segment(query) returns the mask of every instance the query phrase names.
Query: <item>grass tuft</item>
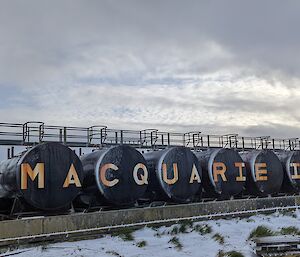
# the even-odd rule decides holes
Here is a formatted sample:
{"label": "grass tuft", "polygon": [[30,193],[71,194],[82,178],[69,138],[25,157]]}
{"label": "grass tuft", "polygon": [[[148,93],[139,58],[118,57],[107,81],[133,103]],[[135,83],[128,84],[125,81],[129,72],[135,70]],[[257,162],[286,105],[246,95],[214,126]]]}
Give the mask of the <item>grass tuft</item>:
{"label": "grass tuft", "polygon": [[249,236],[249,239],[256,237],[263,237],[270,236],[274,236],[275,234],[271,229],[265,226],[261,225],[262,226],[258,226],[256,229],[252,230],[252,231]]}
{"label": "grass tuft", "polygon": [[189,231],[187,231],[189,227],[189,225],[185,224],[180,224],[179,229],[178,228],[179,233],[186,233]]}
{"label": "grass tuft", "polygon": [[201,224],[203,225],[197,224],[198,225],[194,226],[193,230],[201,234],[202,235],[208,234],[212,232],[212,230],[211,226],[210,226],[206,224]]}
{"label": "grass tuft", "polygon": [[295,212],[295,211],[287,209],[286,210],[282,209],[284,210],[280,210],[279,213],[285,216],[294,217],[292,218],[297,218],[297,216]]}
{"label": "grass tuft", "polygon": [[133,241],[134,239],[133,232],[137,230],[135,228],[125,227],[124,228],[118,229],[118,230],[111,233],[111,236],[117,236],[121,238],[125,241]]}
{"label": "grass tuft", "polygon": [[184,221],[180,221],[180,224],[185,226],[189,228],[192,228],[194,223],[192,222],[194,221],[188,220],[182,220]]}
{"label": "grass tuft", "polygon": [[146,246],[147,244],[147,242],[143,240],[143,241],[138,242],[136,245],[141,248]]}
{"label": "grass tuft", "polygon": [[170,243],[172,243],[174,245],[176,249],[181,250],[183,246],[182,245],[180,242],[178,237],[174,237],[170,239],[169,242]]}
{"label": "grass tuft", "polygon": [[220,243],[220,244],[224,244],[225,241],[223,236],[221,234],[217,233],[215,234],[214,234],[212,238],[216,241]]}
{"label": "grass tuft", "polygon": [[147,224],[146,227],[152,229],[156,231],[161,227],[161,224]]}
{"label": "grass tuft", "polygon": [[178,226],[174,226],[170,232],[171,235],[177,235],[179,233],[179,229]]}
{"label": "grass tuft", "polygon": [[300,235],[300,231],[297,227],[293,226],[288,226],[290,227],[285,227],[281,228],[280,233],[280,234],[285,235]]}

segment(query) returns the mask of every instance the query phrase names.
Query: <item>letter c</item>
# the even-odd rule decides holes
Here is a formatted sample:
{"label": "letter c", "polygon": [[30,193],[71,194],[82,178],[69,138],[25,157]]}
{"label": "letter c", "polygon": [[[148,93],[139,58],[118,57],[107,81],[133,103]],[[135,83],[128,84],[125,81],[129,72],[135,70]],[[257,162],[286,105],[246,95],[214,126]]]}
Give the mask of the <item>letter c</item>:
{"label": "letter c", "polygon": [[113,169],[111,170],[117,171],[118,169],[118,168],[115,164],[110,163],[103,165],[100,169],[100,179],[103,184],[108,187],[112,187],[118,183],[119,181],[119,179],[114,179],[110,181],[106,179],[106,171],[109,169]]}

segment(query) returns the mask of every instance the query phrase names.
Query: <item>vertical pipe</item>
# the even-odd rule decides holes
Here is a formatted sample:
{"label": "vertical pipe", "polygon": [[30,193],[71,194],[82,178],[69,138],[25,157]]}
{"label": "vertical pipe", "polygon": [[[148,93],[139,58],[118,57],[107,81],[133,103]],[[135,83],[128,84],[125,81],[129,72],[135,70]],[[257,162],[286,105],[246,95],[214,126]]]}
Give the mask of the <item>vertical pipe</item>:
{"label": "vertical pipe", "polygon": [[192,138],[193,147],[195,147],[195,133],[194,135],[193,133]]}
{"label": "vertical pipe", "polygon": [[63,136],[64,138],[63,143],[66,144],[67,140],[67,129],[65,126],[63,129],[64,131]]}
{"label": "vertical pipe", "polygon": [[143,143],[142,142],[142,131],[139,131],[140,141],[140,142],[141,147]]}
{"label": "vertical pipe", "polygon": [[120,137],[120,141],[122,141],[119,143],[123,144],[123,130],[121,130],[121,132],[119,133],[121,133]]}
{"label": "vertical pipe", "polygon": [[91,134],[90,132],[90,128],[87,128],[87,145],[89,145],[91,143],[92,139],[92,127],[91,130]]}
{"label": "vertical pipe", "polygon": [[154,133],[150,132],[150,138],[151,146],[153,146],[153,134]]}
{"label": "vertical pipe", "polygon": [[59,129],[59,142],[62,143],[63,139],[63,130],[61,129]]}
{"label": "vertical pipe", "polygon": [[118,132],[116,130],[115,135],[115,143],[118,144]]}
{"label": "vertical pipe", "polygon": [[43,142],[42,141],[42,125],[40,125],[39,128],[39,143]]}
{"label": "vertical pipe", "polygon": [[244,137],[242,137],[242,148],[244,151],[245,146]]}

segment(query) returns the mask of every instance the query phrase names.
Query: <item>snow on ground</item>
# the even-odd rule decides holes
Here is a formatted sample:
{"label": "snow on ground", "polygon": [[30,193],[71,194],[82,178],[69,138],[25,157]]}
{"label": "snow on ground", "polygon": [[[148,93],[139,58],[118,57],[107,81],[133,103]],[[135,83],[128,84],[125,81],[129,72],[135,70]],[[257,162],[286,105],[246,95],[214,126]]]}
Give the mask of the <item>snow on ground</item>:
{"label": "snow on ground", "polygon": [[[68,242],[52,244],[31,248],[20,249],[13,252],[8,252],[3,255],[21,252],[14,256],[25,257],[39,256],[43,257],[62,256],[82,256],[87,257],[106,256],[110,257],[114,256],[135,257],[139,256],[152,257],[185,256],[216,257],[221,249],[225,252],[234,250],[240,252],[245,256],[253,256],[253,251],[250,240],[248,240],[249,235],[253,229],[260,225],[265,225],[274,231],[278,231],[283,227],[295,226],[300,230],[300,210],[294,212],[280,213],[276,213],[269,215],[258,215],[247,218],[238,218],[214,220],[194,222],[191,227],[187,226],[187,230],[185,233],[176,231],[182,224],[175,224],[168,227],[164,226],[157,228],[146,227],[133,232],[133,240],[125,240],[118,235],[106,235],[98,239],[73,242]],[[203,229],[207,226],[211,227],[212,231],[196,231],[197,227]],[[217,240],[218,236],[213,236],[218,232],[224,239],[224,243]],[[177,247],[174,237],[178,237],[178,241],[182,246],[181,250]],[[138,248],[138,244],[144,240],[146,245]],[[169,242],[173,238],[173,242]]]}

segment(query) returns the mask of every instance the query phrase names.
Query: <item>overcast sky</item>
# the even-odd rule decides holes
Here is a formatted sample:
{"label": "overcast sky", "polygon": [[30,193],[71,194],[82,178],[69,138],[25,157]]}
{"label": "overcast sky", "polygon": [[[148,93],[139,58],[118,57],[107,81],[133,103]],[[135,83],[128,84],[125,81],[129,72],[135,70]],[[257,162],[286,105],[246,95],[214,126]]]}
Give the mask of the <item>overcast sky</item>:
{"label": "overcast sky", "polygon": [[127,0],[112,1],[92,0],[47,1],[39,0],[0,0],[0,122],[24,122],[30,120],[44,121],[48,124],[89,126],[102,124],[114,128],[140,129],[153,128],[169,131],[201,131],[205,133],[223,133],[234,132],[243,135],[269,135],[279,137],[300,137],[300,1],[250,0],[225,1]]}

